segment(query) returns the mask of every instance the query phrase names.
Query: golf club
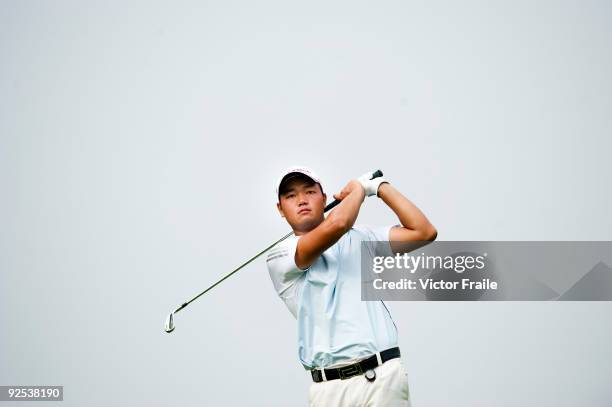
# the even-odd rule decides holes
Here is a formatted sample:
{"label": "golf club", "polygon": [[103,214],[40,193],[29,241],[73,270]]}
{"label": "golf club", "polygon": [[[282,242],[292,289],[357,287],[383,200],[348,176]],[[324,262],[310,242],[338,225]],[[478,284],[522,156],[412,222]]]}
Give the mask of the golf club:
{"label": "golf club", "polygon": [[[212,285],[205,290],[186,302],[185,302],[168,315],[165,324],[165,330],[168,334],[175,330],[174,315],[186,307],[191,303],[204,294],[238,271],[256,259],[270,249],[293,234],[293,230],[272,244],[267,247],[234,270]],[[332,209],[340,203],[339,199],[334,201],[325,207],[324,212],[327,212]],[[383,174],[381,170],[373,172],[371,179],[381,177]]]}

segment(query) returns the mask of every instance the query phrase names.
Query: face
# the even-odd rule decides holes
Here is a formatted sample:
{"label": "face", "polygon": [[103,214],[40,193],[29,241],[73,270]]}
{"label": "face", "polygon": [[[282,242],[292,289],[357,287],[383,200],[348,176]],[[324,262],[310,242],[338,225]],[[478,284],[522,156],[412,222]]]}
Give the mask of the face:
{"label": "face", "polygon": [[326,195],[322,193],[320,185],[304,178],[294,178],[288,182],[280,196],[280,200],[277,207],[281,215],[285,218],[297,235],[304,234],[318,226],[324,219],[324,210],[326,202]]}

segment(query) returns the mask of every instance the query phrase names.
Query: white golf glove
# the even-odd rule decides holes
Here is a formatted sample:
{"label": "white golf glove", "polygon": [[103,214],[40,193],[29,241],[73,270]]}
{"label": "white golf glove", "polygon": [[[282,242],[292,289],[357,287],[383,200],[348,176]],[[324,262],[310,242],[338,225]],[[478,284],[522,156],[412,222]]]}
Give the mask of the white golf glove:
{"label": "white golf glove", "polygon": [[371,179],[373,175],[374,171],[369,171],[358,178],[357,180],[363,187],[365,191],[366,196],[370,196],[377,195],[379,186],[383,183],[388,182],[383,176]]}

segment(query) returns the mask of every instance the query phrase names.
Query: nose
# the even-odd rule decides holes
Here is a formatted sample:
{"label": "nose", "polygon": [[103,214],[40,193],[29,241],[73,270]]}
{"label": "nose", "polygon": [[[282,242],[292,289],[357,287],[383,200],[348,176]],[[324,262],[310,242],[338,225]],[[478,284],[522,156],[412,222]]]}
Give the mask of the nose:
{"label": "nose", "polygon": [[298,205],[306,204],[307,202],[306,198],[306,194],[304,193],[298,193]]}

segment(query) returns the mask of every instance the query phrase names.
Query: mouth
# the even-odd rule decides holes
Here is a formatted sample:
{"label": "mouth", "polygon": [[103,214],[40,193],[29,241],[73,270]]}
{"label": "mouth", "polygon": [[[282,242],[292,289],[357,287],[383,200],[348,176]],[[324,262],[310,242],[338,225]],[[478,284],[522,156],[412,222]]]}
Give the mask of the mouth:
{"label": "mouth", "polygon": [[300,210],[299,209],[298,214],[304,214],[309,213],[312,211],[309,209],[305,208]]}

